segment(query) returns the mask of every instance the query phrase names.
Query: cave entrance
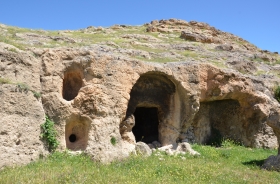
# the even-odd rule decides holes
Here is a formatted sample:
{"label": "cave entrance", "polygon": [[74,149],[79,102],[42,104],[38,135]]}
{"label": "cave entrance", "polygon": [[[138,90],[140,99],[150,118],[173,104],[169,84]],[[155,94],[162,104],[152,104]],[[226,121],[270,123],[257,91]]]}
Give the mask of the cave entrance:
{"label": "cave entrance", "polygon": [[195,142],[203,144],[212,145],[217,147],[221,146],[224,139],[230,139],[236,142],[242,142],[242,135],[246,134],[245,129],[243,122],[242,110],[240,105],[237,100],[229,99],[219,100],[207,102],[200,102],[200,108],[198,112],[195,116],[193,124],[194,130]]}
{"label": "cave entrance", "polygon": [[70,72],[65,72],[63,82],[63,88],[62,92],[63,94],[63,98],[68,101],[70,101],[74,99],[78,94],[79,91],[82,86],[83,83],[82,78],[80,72],[76,71],[72,71]]}
{"label": "cave entrance", "polygon": [[[133,86],[130,93],[130,100],[129,100],[125,118],[120,124],[120,132],[122,139],[130,143],[133,143],[141,141],[147,143],[152,143],[153,141],[157,141],[163,145],[167,145],[175,143],[179,135],[177,128],[179,129],[180,125],[179,115],[180,109],[181,104],[176,93],[176,88],[175,84],[171,81],[169,77],[164,74],[160,73],[149,72],[140,76],[140,77]],[[177,127],[174,129],[168,128],[170,127]]]}
{"label": "cave entrance", "polygon": [[158,131],[159,122],[158,117],[158,108],[154,107],[137,107],[134,113],[135,119],[135,125],[132,130],[136,140],[136,142],[141,141],[146,143],[150,143],[154,141],[158,141],[159,132]]}
{"label": "cave entrance", "polygon": [[87,146],[88,142],[88,137],[90,126],[90,121],[89,119],[85,117],[81,117],[76,115],[72,115],[67,121],[66,123],[65,130],[65,138],[67,150],[68,149],[75,151],[80,150],[85,150]]}

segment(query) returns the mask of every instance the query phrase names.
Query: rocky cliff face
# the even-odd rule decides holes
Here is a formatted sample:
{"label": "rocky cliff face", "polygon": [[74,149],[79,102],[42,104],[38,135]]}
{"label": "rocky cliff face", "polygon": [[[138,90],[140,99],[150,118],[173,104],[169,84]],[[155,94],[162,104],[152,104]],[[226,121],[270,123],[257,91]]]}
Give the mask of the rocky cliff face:
{"label": "rocky cliff face", "polygon": [[[41,154],[43,156],[46,152],[43,143],[39,138],[41,133],[40,126],[44,121],[45,117],[45,113],[41,101],[34,96],[30,89],[33,89],[37,91],[41,91],[40,80],[40,74],[41,62],[28,53],[19,50],[12,46],[1,43],[0,46],[0,70],[1,82],[6,84],[0,84],[0,97],[1,101],[0,112],[0,156],[1,154],[0,168],[16,164],[25,164],[38,159]],[[13,49],[17,51],[17,54],[8,50]]]}
{"label": "rocky cliff face", "polygon": [[[186,141],[208,144],[215,139],[229,138],[240,142],[246,146],[272,148],[277,147],[280,136],[279,104],[274,98],[273,90],[279,83],[278,72],[280,58],[277,53],[262,51],[246,41],[231,34],[220,31],[204,23],[182,21],[170,18],[170,20],[155,21],[140,27],[117,25],[107,28],[91,28],[75,31],[46,32],[14,28],[1,25],[0,36],[8,38],[0,47],[0,76],[2,81],[0,94],[3,104],[0,109],[1,118],[0,123],[1,158],[0,167],[14,164],[27,163],[48,152],[40,138],[40,126],[44,121],[45,113],[54,121],[58,136],[60,150],[68,149],[74,151],[82,150],[92,156],[94,160],[106,162],[126,157],[135,150],[135,142],[142,141],[148,143],[158,141],[164,146]],[[35,92],[39,92],[43,95],[37,99]],[[29,84],[27,90],[22,84]]]}

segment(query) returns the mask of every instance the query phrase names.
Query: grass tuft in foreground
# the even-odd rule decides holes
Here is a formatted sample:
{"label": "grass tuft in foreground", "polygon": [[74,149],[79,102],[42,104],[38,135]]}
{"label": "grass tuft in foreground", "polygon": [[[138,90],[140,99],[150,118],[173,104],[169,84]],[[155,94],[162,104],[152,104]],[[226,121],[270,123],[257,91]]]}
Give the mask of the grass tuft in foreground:
{"label": "grass tuft in foreground", "polygon": [[46,158],[22,167],[8,168],[0,171],[0,183],[279,183],[280,179],[280,173],[262,170],[259,167],[268,156],[276,154],[276,150],[256,149],[247,148],[233,144],[230,142],[225,142],[218,148],[209,146],[193,145],[194,149],[201,153],[201,157],[196,157],[188,155],[170,156],[160,152],[154,153],[151,157],[145,158],[137,156],[132,156],[128,159],[123,161],[116,161],[111,164],[105,165],[91,161],[89,157],[84,154],[74,156],[64,152],[62,153],[56,152]]}

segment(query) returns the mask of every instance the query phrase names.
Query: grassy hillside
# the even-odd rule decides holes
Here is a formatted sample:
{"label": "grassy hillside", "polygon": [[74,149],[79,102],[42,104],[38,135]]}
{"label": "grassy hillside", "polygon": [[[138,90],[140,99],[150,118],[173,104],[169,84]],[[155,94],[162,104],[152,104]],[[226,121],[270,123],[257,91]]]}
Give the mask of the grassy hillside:
{"label": "grassy hillside", "polygon": [[236,145],[229,141],[224,141],[222,147],[215,147],[199,145],[193,145],[193,148],[201,153],[201,157],[196,157],[188,155],[171,156],[158,152],[154,153],[151,157],[145,158],[138,156],[131,156],[128,160],[118,161],[111,164],[105,165],[98,163],[92,162],[88,156],[82,154],[74,156],[66,152],[62,153],[57,152],[45,159],[40,160],[23,167],[7,168],[0,172],[0,183],[279,183],[280,179],[280,173],[263,170],[259,167],[265,158],[272,154],[276,154],[276,150],[254,149]]}
{"label": "grassy hillside", "polygon": [[[147,24],[139,26],[115,25],[107,28],[90,26],[86,28],[78,30],[68,30],[52,31],[28,29],[9,26],[0,24],[0,42],[6,43],[15,47],[14,49],[8,49],[17,53],[17,49],[24,51],[31,52],[36,56],[34,49],[55,49],[64,47],[71,48],[84,47],[96,45],[101,47],[103,51],[116,55],[121,55],[142,61],[163,63],[170,62],[191,61],[205,63],[210,63],[220,68],[228,68],[236,70],[242,73],[259,76],[260,75],[279,76],[279,69],[272,66],[279,65],[280,61],[280,55],[275,52],[261,50],[252,44],[243,39],[232,34],[221,31],[204,23],[194,23],[177,20],[174,21],[166,20],[156,24]],[[214,40],[207,42],[182,38],[182,31],[186,31],[195,36]],[[153,31],[148,31],[150,27]],[[213,41],[218,39],[218,42]]]}

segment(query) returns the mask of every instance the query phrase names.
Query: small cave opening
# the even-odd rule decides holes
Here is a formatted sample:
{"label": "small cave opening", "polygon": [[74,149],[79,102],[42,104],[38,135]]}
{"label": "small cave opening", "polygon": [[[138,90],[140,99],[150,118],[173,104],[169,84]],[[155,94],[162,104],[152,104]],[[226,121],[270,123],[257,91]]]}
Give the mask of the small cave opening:
{"label": "small cave opening", "polygon": [[66,122],[65,131],[65,137],[66,145],[67,149],[74,150],[72,151],[81,150],[85,150],[87,146],[88,142],[88,137],[90,126],[90,120],[84,117],[74,116],[73,116]]}
{"label": "small cave opening", "polygon": [[70,101],[74,99],[78,94],[79,91],[83,84],[82,76],[81,75],[79,71],[69,71],[71,72],[66,72],[64,73],[63,86],[62,95],[63,93],[63,98],[68,101]]}
{"label": "small cave opening", "polygon": [[159,122],[158,117],[158,108],[154,107],[137,107],[134,113],[135,121],[135,125],[132,130],[133,133],[137,142],[141,141],[146,143],[150,143],[154,141],[158,141],[159,132],[158,131]]}
{"label": "small cave opening", "polygon": [[77,138],[75,134],[71,134],[69,137],[69,141],[73,143],[74,142],[78,139]]}
{"label": "small cave opening", "polygon": [[236,142],[241,142],[241,137],[244,132],[244,127],[243,123],[241,106],[237,100],[227,99],[223,100],[219,100],[208,102],[200,102],[200,108],[198,112],[195,116],[193,124],[194,130],[195,142],[213,146],[220,147],[222,144],[223,140],[228,139],[232,140]]}

